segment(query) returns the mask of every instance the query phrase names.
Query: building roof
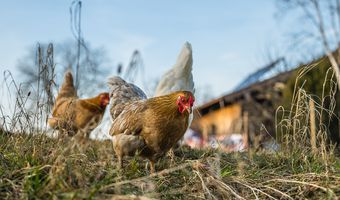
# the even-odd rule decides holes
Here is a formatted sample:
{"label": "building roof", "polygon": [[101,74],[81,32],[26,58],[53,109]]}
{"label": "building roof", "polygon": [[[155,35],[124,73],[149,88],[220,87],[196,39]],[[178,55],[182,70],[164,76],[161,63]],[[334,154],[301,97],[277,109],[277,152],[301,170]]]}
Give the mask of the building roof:
{"label": "building roof", "polygon": [[285,60],[282,56],[274,61],[252,73],[245,78],[240,84],[235,87],[234,91],[237,91],[249,86],[250,85],[254,84],[254,83],[262,81],[277,75],[278,74],[284,71],[287,71],[287,65]]}
{"label": "building roof", "polygon": [[210,111],[217,110],[220,108],[238,101],[245,99],[246,94],[259,89],[264,89],[267,87],[273,86],[275,83],[280,82],[286,82],[294,70],[284,72],[277,75],[268,79],[258,82],[257,82],[237,91],[227,94],[212,100],[204,104],[197,107],[197,110],[201,113],[199,114],[204,115],[210,112]]}

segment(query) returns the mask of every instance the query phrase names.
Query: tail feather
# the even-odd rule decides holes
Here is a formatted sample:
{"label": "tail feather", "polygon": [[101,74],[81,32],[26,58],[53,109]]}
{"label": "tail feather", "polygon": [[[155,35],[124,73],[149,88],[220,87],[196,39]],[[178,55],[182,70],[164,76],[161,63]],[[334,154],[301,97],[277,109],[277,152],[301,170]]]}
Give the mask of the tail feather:
{"label": "tail feather", "polygon": [[155,96],[160,96],[169,94],[173,92],[183,90],[190,91],[193,93],[195,92],[193,79],[192,72],[193,59],[192,54],[192,48],[190,43],[186,42],[183,46],[181,51],[178,56],[175,64],[170,70],[163,75],[156,89]]}
{"label": "tail feather", "polygon": [[182,69],[187,71],[190,72],[192,71],[193,58],[192,57],[192,48],[190,43],[189,42],[185,42],[180,53],[177,58],[176,65],[175,63],[174,68],[182,68]]}
{"label": "tail feather", "polygon": [[73,76],[71,72],[72,71],[67,71],[64,76],[64,83],[63,84],[71,86],[73,86]]}
{"label": "tail feather", "polygon": [[74,86],[73,81],[73,76],[71,72],[69,71],[67,71],[64,76],[64,81],[59,92],[58,97],[58,98],[71,97],[77,97],[77,92]]}

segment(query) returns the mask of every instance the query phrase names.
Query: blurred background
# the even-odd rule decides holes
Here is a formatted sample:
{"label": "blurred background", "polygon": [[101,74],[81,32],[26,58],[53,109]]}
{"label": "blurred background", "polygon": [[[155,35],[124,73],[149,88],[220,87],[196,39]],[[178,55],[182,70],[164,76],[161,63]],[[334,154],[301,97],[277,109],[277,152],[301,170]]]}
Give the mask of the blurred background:
{"label": "blurred background", "polygon": [[[184,42],[188,41],[193,45],[194,67],[194,79],[201,102],[233,90],[249,73],[267,64],[278,57],[285,55],[295,62],[299,57],[292,52],[291,46],[294,41],[289,37],[293,24],[289,23],[295,19],[290,15],[284,16],[275,1],[262,0],[257,2],[249,1],[218,1],[212,4],[204,1],[173,1],[169,2],[149,1],[145,2],[123,1],[103,1],[99,2],[83,1],[80,11],[77,7],[77,3],[72,1],[50,2],[34,0],[28,3],[21,1],[2,1],[0,11],[1,15],[0,24],[2,32],[0,40],[1,45],[0,52],[0,70],[10,69],[14,75],[19,75],[18,66],[27,61],[26,57],[33,55],[37,43],[43,44],[54,43],[56,55],[65,58],[62,54],[65,48],[74,49],[75,55],[77,48],[76,43],[79,21],[82,40],[86,42],[91,51],[95,52],[104,58],[96,58],[101,65],[101,70],[109,70],[108,75],[115,73],[119,65],[127,67],[135,49],[139,52],[143,65],[144,71],[140,70],[135,77],[142,88],[151,94],[153,90],[151,82],[157,81],[164,72],[175,63],[176,57]],[[58,68],[66,67],[64,62],[59,59],[55,62]],[[78,22],[79,11],[81,15]]]}

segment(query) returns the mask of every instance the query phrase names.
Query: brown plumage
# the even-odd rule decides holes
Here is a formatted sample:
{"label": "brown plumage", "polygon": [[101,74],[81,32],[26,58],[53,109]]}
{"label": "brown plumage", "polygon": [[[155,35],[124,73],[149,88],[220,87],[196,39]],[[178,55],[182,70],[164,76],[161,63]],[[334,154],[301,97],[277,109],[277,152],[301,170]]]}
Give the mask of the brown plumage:
{"label": "brown plumage", "polygon": [[71,72],[66,72],[62,86],[56,99],[56,101],[52,111],[52,117],[48,121],[49,125],[54,129],[58,129],[60,133],[63,131],[67,132],[71,136],[75,135],[78,131],[82,131],[85,135],[88,138],[91,131],[99,124],[102,119],[106,107],[109,102],[109,93],[101,93],[97,96],[92,98],[86,99],[79,99],[75,88],[73,84],[73,77]]}
{"label": "brown plumage", "polygon": [[147,99],[140,89],[133,85],[127,83],[119,77],[114,77],[109,80],[109,84],[112,90],[111,95],[111,114],[113,122],[109,133],[114,136],[113,141],[114,149],[118,157],[120,164],[123,156],[127,155],[131,155],[138,151],[140,155],[149,159],[151,163],[151,171],[154,172],[154,161],[165,154],[184,134],[188,127],[189,121],[189,114],[191,113],[194,100],[193,94],[188,91],[180,91],[172,93],[168,95]]}

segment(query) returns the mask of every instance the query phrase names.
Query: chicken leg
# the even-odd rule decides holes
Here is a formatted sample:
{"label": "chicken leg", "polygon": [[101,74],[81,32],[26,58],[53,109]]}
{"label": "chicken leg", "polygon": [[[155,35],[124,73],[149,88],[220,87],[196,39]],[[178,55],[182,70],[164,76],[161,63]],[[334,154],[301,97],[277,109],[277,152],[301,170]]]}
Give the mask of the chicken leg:
{"label": "chicken leg", "polygon": [[154,160],[151,160],[150,158],[150,170],[151,174],[155,173],[155,164]]}

